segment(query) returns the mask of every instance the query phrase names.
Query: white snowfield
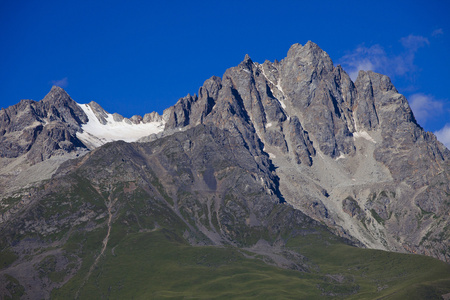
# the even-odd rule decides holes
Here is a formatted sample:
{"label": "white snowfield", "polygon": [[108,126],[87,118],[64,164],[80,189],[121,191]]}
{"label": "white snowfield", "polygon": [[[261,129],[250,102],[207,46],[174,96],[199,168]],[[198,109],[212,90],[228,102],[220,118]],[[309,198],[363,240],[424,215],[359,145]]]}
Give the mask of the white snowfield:
{"label": "white snowfield", "polygon": [[376,143],[376,141],[367,133],[369,132],[363,131],[356,131],[358,132],[354,132],[353,135],[354,138],[363,138],[371,142]]}
{"label": "white snowfield", "polygon": [[133,142],[145,136],[158,133],[164,130],[165,121],[134,124],[127,123],[124,118],[122,121],[115,121],[112,114],[107,113],[106,119],[107,123],[105,125],[101,124],[91,108],[88,104],[77,104],[81,107],[88,118],[88,123],[81,126],[83,133],[78,132],[77,137],[90,148],[95,148],[109,142],[120,140],[127,142]]}

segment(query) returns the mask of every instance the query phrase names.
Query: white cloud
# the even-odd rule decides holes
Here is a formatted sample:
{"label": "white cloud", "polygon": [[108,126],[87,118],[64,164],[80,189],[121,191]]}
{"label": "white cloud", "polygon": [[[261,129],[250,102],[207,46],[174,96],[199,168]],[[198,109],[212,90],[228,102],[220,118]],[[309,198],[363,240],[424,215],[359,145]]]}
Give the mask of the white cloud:
{"label": "white cloud", "polygon": [[408,50],[409,51],[415,52],[420,48],[430,44],[427,38],[422,36],[417,36],[410,34],[409,36],[401,38],[400,41],[404,48]]}
{"label": "white cloud", "polygon": [[401,76],[413,71],[417,68],[414,63],[415,54],[419,48],[423,47],[429,44],[427,37],[411,35],[401,38],[400,42],[404,48],[404,52],[397,54],[387,54],[383,47],[378,44],[368,47],[362,45],[358,46],[355,50],[347,54],[340,59],[340,62],[347,71],[352,79],[352,80],[356,80],[357,75],[360,70],[370,70],[388,75],[389,76]]}
{"label": "white cloud", "polygon": [[434,30],[431,35],[434,37],[444,34],[444,32],[442,28],[440,28],[435,30]]}
{"label": "white cloud", "polygon": [[349,74],[352,80],[356,80],[359,71],[362,70],[369,71],[367,70],[377,71],[381,71],[379,70],[387,61],[387,56],[384,50],[381,46],[377,44],[370,47],[366,47],[362,45],[358,46],[354,51],[348,54],[341,58],[341,64],[349,70]]}
{"label": "white cloud", "polygon": [[447,123],[443,128],[439,130],[434,133],[439,141],[443,143],[449,150],[450,148],[450,123]]}
{"label": "white cloud", "polygon": [[410,96],[408,100],[409,100],[410,106],[413,112],[416,119],[420,124],[424,124],[427,120],[438,115],[442,113],[444,105],[444,103],[440,101],[435,100],[431,95],[426,95],[421,93],[417,93]]}
{"label": "white cloud", "polygon": [[53,80],[51,81],[52,85],[58,86],[62,88],[66,88],[68,85],[68,79],[69,78],[65,77],[59,80]]}

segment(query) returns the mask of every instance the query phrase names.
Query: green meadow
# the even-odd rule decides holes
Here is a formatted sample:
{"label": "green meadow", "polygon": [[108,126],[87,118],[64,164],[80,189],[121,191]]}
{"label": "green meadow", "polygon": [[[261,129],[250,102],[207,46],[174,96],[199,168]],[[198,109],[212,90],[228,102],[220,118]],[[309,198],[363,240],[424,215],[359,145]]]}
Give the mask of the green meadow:
{"label": "green meadow", "polygon": [[433,258],[357,248],[346,245],[327,232],[296,237],[288,241],[288,247],[307,258],[308,271],[304,272],[285,269],[264,263],[258,256],[235,247],[191,246],[175,233],[165,229],[159,229],[152,232],[134,233],[125,236],[116,244],[108,248],[88,278],[86,276],[93,261],[93,251],[88,250],[97,238],[86,243],[84,263],[77,275],[61,288],[52,292],[52,299],[71,299],[76,295],[81,299],[279,299],[441,299],[442,295],[450,292],[450,266]]}

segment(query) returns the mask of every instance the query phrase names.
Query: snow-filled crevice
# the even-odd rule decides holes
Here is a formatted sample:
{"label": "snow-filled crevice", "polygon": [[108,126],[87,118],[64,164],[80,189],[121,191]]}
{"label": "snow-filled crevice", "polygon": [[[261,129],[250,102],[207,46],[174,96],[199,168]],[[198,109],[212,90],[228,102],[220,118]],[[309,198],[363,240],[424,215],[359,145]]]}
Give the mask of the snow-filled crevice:
{"label": "snow-filled crevice", "polygon": [[[265,73],[265,71],[261,64],[260,66],[259,64],[254,66],[256,66],[259,68],[266,79],[266,80],[274,86],[280,91],[284,98],[284,99],[288,99],[287,98],[285,94],[280,85],[280,83],[276,84],[268,78],[268,77]],[[283,109],[286,109],[286,105],[283,100],[279,99],[279,97],[275,98],[278,100],[280,104]],[[271,91],[273,95],[273,91],[271,89]]]}

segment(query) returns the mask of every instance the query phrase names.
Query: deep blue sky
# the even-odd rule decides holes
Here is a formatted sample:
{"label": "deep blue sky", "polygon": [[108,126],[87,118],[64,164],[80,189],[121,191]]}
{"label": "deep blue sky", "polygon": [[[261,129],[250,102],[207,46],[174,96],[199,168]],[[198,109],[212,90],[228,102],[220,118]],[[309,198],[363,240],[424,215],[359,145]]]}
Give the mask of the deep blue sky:
{"label": "deep blue sky", "polygon": [[225,70],[240,63],[247,52],[255,62],[284,58],[292,43],[304,44],[309,40],[316,43],[329,54],[335,64],[341,64],[350,75],[360,68],[369,69],[389,75],[396,86],[411,102],[420,124],[429,131],[436,131],[448,124],[448,134],[450,142],[450,1],[319,1],[250,1],[40,1],[0,0],[0,107],[16,104],[21,99],[41,100],[55,83],[63,87],[76,102],[85,103],[94,100],[111,113],[116,112],[128,117],[153,111],[161,112],[189,93],[196,93],[205,80],[214,75],[221,77]]}

